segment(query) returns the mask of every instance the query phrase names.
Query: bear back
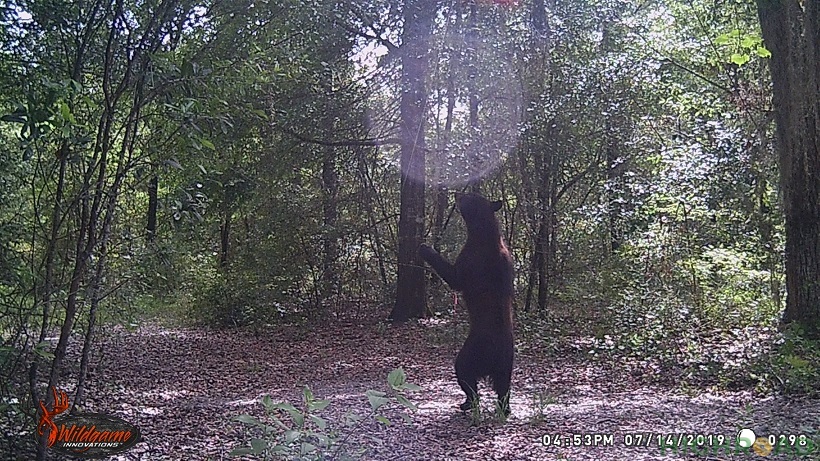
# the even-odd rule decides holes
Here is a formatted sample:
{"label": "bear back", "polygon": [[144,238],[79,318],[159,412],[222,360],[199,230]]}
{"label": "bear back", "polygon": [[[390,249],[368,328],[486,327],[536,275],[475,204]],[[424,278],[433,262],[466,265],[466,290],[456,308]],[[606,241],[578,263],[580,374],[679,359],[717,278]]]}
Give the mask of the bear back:
{"label": "bear back", "polygon": [[512,328],[512,302],[514,294],[513,279],[513,262],[509,251],[503,240],[498,220],[495,214],[501,207],[501,202],[491,202],[478,194],[458,194],[455,201],[467,227],[467,239],[455,263],[469,315],[472,329],[503,325],[507,331]]}

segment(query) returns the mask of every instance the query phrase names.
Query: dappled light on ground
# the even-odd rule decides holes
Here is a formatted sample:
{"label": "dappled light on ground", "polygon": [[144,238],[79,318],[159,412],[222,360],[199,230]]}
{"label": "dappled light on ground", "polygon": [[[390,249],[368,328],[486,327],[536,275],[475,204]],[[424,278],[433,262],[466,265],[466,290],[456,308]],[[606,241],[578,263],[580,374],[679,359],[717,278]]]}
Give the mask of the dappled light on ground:
{"label": "dappled light on ground", "polygon": [[[516,366],[511,403],[513,414],[505,424],[497,420],[491,399],[484,398],[478,423],[455,409],[464,397],[455,382],[452,361],[459,345],[436,345],[428,324],[392,328],[373,324],[332,325],[309,332],[296,328],[279,328],[276,333],[229,330],[170,329],[146,324],[135,331],[115,330],[107,338],[105,358],[97,368],[98,377],[89,391],[88,411],[112,412],[139,425],[146,440],[120,459],[166,460],[223,459],[246,439],[242,426],[230,419],[245,412],[262,418],[261,397],[269,393],[275,401],[289,401],[299,407],[302,386],[308,384],[318,398],[332,401],[320,414],[339,429],[346,412],[366,416],[370,410],[364,393],[369,389],[385,389],[385,378],[391,369],[403,366],[409,382],[419,384],[423,390],[407,394],[419,407],[408,426],[396,416],[389,427],[367,419],[347,441],[344,449],[358,458],[379,460],[474,459],[513,460],[536,459],[600,460],[613,459],[652,460],[690,459],[690,452],[652,447],[624,447],[625,434],[721,434],[732,439],[741,427],[753,428],[757,434],[797,433],[814,427],[820,418],[820,404],[816,401],[790,401],[780,397],[758,397],[749,392],[687,392],[643,383],[631,376],[620,375],[616,366],[608,368],[567,358],[522,354]],[[595,434],[612,435],[611,446],[605,439],[596,446],[554,446],[554,437]],[[710,459],[747,459],[751,454],[722,453]],[[545,435],[551,438],[550,447],[542,444]],[[775,455],[766,459],[794,459]]]}

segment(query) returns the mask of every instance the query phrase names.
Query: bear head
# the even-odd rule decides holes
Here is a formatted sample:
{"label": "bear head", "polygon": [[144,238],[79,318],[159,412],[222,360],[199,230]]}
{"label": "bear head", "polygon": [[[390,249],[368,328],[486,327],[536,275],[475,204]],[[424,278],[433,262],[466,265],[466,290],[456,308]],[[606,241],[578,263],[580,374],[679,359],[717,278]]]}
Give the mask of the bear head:
{"label": "bear head", "polygon": [[483,234],[498,235],[499,231],[498,226],[498,222],[494,213],[501,209],[502,205],[502,201],[496,201],[492,202],[480,195],[473,193],[456,193],[456,204],[465,222],[469,234]]}

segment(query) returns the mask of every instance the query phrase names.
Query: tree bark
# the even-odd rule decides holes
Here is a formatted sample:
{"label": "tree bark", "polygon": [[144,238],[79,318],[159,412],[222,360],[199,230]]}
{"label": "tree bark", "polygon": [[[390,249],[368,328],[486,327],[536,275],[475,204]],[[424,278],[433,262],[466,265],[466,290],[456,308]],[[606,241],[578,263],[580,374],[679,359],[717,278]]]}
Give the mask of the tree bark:
{"label": "tree bark", "polygon": [[339,278],[336,263],[338,259],[338,234],[337,229],[339,180],[333,148],[325,148],[325,152],[322,167],[323,199],[323,243],[322,278],[322,298],[327,299],[335,295],[338,289]]}
{"label": "tree bark", "polygon": [[158,194],[158,175],[154,174],[149,181],[148,186],[148,198],[149,198],[147,214],[146,233],[146,240],[149,244],[154,241],[156,236],[157,222]]}
{"label": "tree bark", "polygon": [[222,222],[220,226],[220,243],[219,262],[219,266],[223,268],[228,266],[229,260],[230,232],[232,212],[229,210],[225,210]]}
{"label": "tree bark", "polygon": [[801,324],[812,336],[820,336],[820,12],[818,1],[778,0],[757,0],[762,32],[766,46],[771,51],[770,68],[773,85],[773,103],[775,115],[777,147],[780,171],[780,183],[783,194],[786,236],[785,261],[787,293],[783,322]]}
{"label": "tree bark", "polygon": [[404,26],[400,51],[402,63],[400,114],[401,120],[401,157],[400,213],[398,232],[398,264],[396,301],[389,319],[396,323],[404,322],[409,319],[422,317],[426,312],[425,279],[423,263],[418,254],[418,249],[422,242],[424,231],[424,190],[426,149],[425,138],[425,115],[427,96],[425,81],[428,71],[429,42],[432,29],[433,18],[436,12],[436,3],[429,0],[407,0],[404,7]]}

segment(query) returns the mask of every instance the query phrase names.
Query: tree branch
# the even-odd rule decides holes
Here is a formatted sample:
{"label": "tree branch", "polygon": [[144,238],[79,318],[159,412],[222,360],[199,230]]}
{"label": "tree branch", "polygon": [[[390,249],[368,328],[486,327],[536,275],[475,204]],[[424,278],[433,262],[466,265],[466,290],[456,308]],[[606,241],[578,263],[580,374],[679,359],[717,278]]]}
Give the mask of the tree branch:
{"label": "tree branch", "polygon": [[302,142],[332,147],[365,146],[397,145],[400,144],[400,140],[396,138],[372,139],[358,139],[336,140],[325,140],[308,137],[286,128],[278,127],[282,132]]}

